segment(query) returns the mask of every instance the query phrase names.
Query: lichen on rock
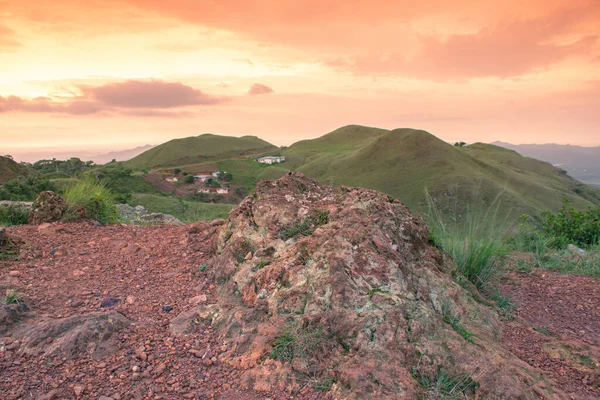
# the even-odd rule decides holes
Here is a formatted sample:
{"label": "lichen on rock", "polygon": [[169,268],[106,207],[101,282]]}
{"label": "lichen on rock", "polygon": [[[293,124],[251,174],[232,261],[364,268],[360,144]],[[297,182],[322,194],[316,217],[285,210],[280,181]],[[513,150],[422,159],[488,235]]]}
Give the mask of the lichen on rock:
{"label": "lichen on rock", "polygon": [[427,385],[443,376],[465,384],[453,388],[468,398],[504,399],[509,398],[531,399],[543,396],[562,399],[560,391],[546,386],[532,368],[512,355],[497,343],[502,330],[497,315],[491,308],[475,301],[471,293],[454,282],[456,266],[449,256],[430,244],[428,230],[421,218],[415,217],[398,200],[373,190],[343,187],[338,189],[320,185],[298,173],[289,173],[280,180],[260,182],[254,195],[248,197],[230,213],[229,219],[218,231],[210,272],[219,289],[219,304],[208,312],[200,307],[195,316],[202,315],[213,323],[230,350],[222,355],[222,360],[242,370],[244,385],[257,390],[278,389],[296,391],[307,385],[328,390],[337,398],[416,398],[436,389]]}

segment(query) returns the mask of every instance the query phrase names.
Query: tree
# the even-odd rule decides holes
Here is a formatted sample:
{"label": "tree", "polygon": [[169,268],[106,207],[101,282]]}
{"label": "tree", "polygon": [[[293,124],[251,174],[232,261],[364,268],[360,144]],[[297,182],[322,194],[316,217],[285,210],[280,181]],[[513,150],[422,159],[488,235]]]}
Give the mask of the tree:
{"label": "tree", "polygon": [[457,147],[462,147],[466,146],[466,143],[461,141],[462,142],[455,142],[454,146]]}
{"label": "tree", "polygon": [[176,167],[173,171],[174,175],[178,175],[181,171],[181,169],[177,168]]}
{"label": "tree", "polygon": [[184,182],[190,184],[190,183],[194,183],[194,177],[192,175],[188,175],[184,180]]}

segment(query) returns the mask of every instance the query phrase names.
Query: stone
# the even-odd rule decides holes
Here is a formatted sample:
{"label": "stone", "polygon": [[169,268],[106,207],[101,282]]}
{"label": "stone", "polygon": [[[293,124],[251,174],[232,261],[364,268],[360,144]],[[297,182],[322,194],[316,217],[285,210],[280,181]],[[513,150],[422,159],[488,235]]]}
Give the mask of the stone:
{"label": "stone", "polygon": [[567,249],[570,253],[578,255],[584,255],[586,251],[573,244],[569,244],[567,247]]}
{"label": "stone", "polygon": [[75,385],[73,388],[73,390],[76,396],[79,397],[82,395],[85,389],[85,386],[81,385]]}
{"label": "stone", "polygon": [[139,220],[143,223],[149,224],[166,225],[185,225],[182,221],[172,215],[160,213],[152,213],[150,214],[146,214],[139,217]]}
{"label": "stone", "polygon": [[50,191],[43,191],[37,197],[32,206],[32,210],[29,216],[29,223],[36,225],[48,222],[60,221],[67,207],[67,203],[61,195]]}

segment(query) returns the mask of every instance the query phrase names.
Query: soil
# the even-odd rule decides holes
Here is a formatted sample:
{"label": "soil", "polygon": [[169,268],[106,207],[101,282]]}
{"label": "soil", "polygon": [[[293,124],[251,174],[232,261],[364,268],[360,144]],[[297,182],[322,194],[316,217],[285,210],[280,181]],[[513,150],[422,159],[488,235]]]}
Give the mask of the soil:
{"label": "soil", "polygon": [[114,399],[209,399],[213,398],[238,400],[271,399],[325,399],[325,395],[308,387],[294,397],[282,392],[237,391],[237,382],[240,372],[220,362],[220,354],[227,351],[227,346],[218,341],[211,325],[200,327],[189,336],[175,336],[169,329],[169,323],[180,312],[193,308],[197,302],[216,303],[215,287],[201,270],[205,255],[198,245],[190,252],[187,241],[189,226],[101,226],[88,222],[37,227],[31,225],[8,228],[9,234],[21,237],[27,245],[22,246],[19,260],[0,262],[0,291],[9,287],[16,288],[31,311],[24,324],[39,320],[57,319],[101,311],[116,311],[132,322],[131,326],[119,332],[113,354],[97,359],[81,354],[73,357],[57,354],[41,358],[19,351],[20,343],[15,337],[0,338],[0,399],[98,399],[104,396]]}
{"label": "soil", "polygon": [[[26,244],[21,247],[19,260],[0,261],[0,290],[16,287],[30,311],[26,323],[40,319],[55,319],[108,310],[120,313],[134,324],[119,332],[114,352],[99,360],[83,354],[73,357],[56,354],[42,358],[19,351],[19,342],[13,337],[0,338],[0,399],[99,399],[103,396],[114,399],[229,399],[234,400],[277,399],[328,399],[327,394],[307,386],[300,393],[243,391],[238,390],[241,372],[220,361],[220,355],[228,351],[227,346],[218,340],[212,326],[203,324],[189,336],[175,336],[168,325],[176,315],[195,307],[197,303],[217,304],[217,291],[202,266],[209,256],[209,250],[195,244],[192,251],[188,241],[190,226],[101,226],[87,222],[37,227],[29,225],[8,228],[7,232],[22,239]],[[600,399],[599,355],[600,337],[600,281],[586,277],[564,275],[541,269],[528,272],[509,271],[499,288],[502,295],[510,297],[516,304],[514,319],[505,321],[502,345],[520,359],[543,372],[574,399]]]}
{"label": "soil", "polygon": [[502,295],[510,298],[516,307],[513,313],[516,318],[511,321],[505,321],[505,326],[502,344],[515,355],[529,364],[540,369],[574,399],[600,399],[600,281],[583,276],[561,274],[548,270],[535,268],[530,272],[509,270],[498,290]]}

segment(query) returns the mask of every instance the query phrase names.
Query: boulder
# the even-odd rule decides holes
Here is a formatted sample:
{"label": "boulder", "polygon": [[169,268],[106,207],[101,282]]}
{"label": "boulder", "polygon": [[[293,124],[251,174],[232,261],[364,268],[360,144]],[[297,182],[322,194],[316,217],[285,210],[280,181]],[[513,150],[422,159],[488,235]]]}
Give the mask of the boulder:
{"label": "boulder", "polygon": [[120,218],[124,220],[133,220],[143,215],[147,214],[147,210],[142,206],[140,205],[133,207],[128,204],[117,204],[116,206],[118,210]]}
{"label": "boulder", "polygon": [[427,226],[396,199],[373,190],[343,187],[338,189],[320,185],[298,173],[290,173],[279,180],[260,182],[254,196],[249,196],[230,213],[228,222],[216,232],[215,256],[210,260],[208,271],[219,290],[219,305],[200,306],[183,314],[170,328],[178,333],[191,332],[194,323],[208,317],[228,349],[219,359],[242,371],[243,386],[251,389],[300,391],[309,378],[313,385],[328,388],[335,398],[352,399],[376,398],[381,399],[415,398],[450,394],[437,391],[442,380],[457,382],[451,394],[463,398],[508,399],[566,398],[558,389],[546,386],[537,371],[502,348],[498,341],[501,335],[501,323],[493,310],[475,301],[476,296],[455,282],[456,265],[447,255],[431,245]]}
{"label": "boulder", "polygon": [[130,325],[130,321],[119,313],[113,311],[109,312],[94,312],[65,318],[32,323],[22,327],[14,336],[18,337],[21,341],[21,352],[37,356],[45,356],[58,355],[69,358],[73,358],[82,354],[86,354],[95,359],[101,358],[116,350],[118,342],[118,333]]}
{"label": "boulder", "polygon": [[585,251],[577,246],[573,244],[569,244],[567,247],[567,250],[571,253],[577,255],[584,255],[585,253]]}
{"label": "boulder", "polygon": [[62,196],[51,191],[42,191],[33,203],[32,210],[29,216],[29,223],[37,225],[48,222],[52,222],[60,220],[67,207],[67,203]]}
{"label": "boulder", "polygon": [[19,251],[19,247],[23,242],[20,238],[9,234],[4,227],[0,227],[0,259],[5,258],[12,257],[18,255]]}

